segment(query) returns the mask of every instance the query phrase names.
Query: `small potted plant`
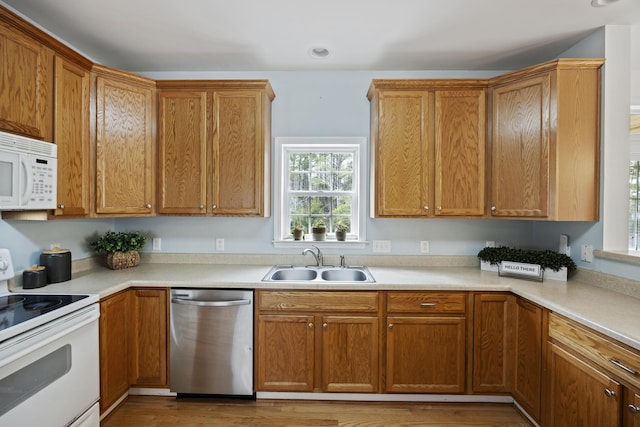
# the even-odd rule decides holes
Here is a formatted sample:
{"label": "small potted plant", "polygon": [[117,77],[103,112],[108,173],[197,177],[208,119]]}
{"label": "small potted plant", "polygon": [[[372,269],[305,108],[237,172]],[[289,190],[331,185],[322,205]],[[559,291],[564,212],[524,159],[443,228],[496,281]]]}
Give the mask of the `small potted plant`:
{"label": "small potted plant", "polygon": [[147,237],[139,232],[117,232],[109,231],[90,243],[90,247],[96,252],[106,254],[106,265],[110,268],[115,270],[134,267],[138,265],[140,260],[140,256],[138,250],[143,248],[146,243]]}
{"label": "small potted plant", "polygon": [[337,241],[345,241],[348,230],[348,227],[342,222],[338,222],[336,225],[335,232],[335,236]]}
{"label": "small potted plant", "polygon": [[325,224],[323,220],[318,220],[312,228],[312,236],[314,241],[324,241],[325,239],[326,232],[326,228]]}
{"label": "small potted plant", "polygon": [[481,262],[481,268],[484,270],[497,271],[499,264],[503,261],[508,261],[540,265],[544,272],[544,277],[547,279],[566,281],[569,273],[577,268],[575,263],[568,255],[550,250],[517,249],[504,246],[499,247],[484,247],[477,255]]}
{"label": "small potted plant", "polygon": [[304,228],[303,228],[301,223],[300,222],[296,222],[293,227],[292,232],[292,233],[294,240],[304,240]]}

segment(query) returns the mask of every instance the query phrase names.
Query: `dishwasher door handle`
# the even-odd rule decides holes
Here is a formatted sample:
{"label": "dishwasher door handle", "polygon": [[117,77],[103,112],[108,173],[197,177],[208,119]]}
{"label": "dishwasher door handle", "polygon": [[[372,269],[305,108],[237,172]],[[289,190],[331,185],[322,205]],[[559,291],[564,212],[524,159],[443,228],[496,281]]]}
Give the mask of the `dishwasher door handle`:
{"label": "dishwasher door handle", "polygon": [[202,306],[213,307],[223,307],[234,306],[247,305],[251,304],[251,300],[249,299],[232,300],[226,301],[227,300],[217,301],[213,301],[193,300],[176,298],[172,298],[171,301],[172,303],[186,305]]}

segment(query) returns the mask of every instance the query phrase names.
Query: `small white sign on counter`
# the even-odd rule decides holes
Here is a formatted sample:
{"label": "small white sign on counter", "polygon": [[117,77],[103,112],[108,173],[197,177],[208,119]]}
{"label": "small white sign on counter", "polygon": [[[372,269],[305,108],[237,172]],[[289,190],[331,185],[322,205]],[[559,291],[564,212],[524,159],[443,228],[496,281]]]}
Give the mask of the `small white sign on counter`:
{"label": "small white sign on counter", "polygon": [[540,265],[537,264],[521,263],[509,261],[502,261],[499,266],[499,276],[505,276],[514,277],[532,280],[543,281],[543,270]]}

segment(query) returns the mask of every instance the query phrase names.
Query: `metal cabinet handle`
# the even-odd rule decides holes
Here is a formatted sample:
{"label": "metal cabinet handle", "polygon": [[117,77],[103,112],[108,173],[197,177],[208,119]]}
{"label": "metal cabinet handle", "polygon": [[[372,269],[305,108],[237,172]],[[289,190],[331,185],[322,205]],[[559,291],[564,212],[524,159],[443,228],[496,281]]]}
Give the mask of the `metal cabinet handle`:
{"label": "metal cabinet handle", "polygon": [[496,206],[492,206],[491,209],[491,211],[496,211]]}
{"label": "metal cabinet handle", "polygon": [[203,209],[204,207],[203,203],[202,205],[201,203],[199,206],[199,209]]}
{"label": "metal cabinet handle", "polygon": [[322,328],[327,328],[328,326],[329,325],[325,322],[325,324],[324,322],[322,326],[324,327]]}
{"label": "metal cabinet handle", "polygon": [[224,301],[212,301],[196,300],[192,300],[177,298],[172,298],[171,301],[172,303],[184,305],[204,306],[215,307],[224,307],[242,305],[247,305],[251,303],[251,300],[247,299],[234,300]]}
{"label": "metal cabinet handle", "polygon": [[616,395],[615,391],[609,390],[611,389],[606,388],[604,391],[605,396],[610,397],[615,397]]}
{"label": "metal cabinet handle", "polygon": [[635,376],[638,375],[638,371],[635,370],[626,366],[622,363],[614,358],[610,358],[609,361],[616,366],[622,369],[628,373]]}
{"label": "metal cabinet handle", "polygon": [[308,328],[311,329],[313,328],[313,323],[309,322],[311,323],[308,323]]}
{"label": "metal cabinet handle", "polygon": [[65,209],[65,205],[63,204],[61,204],[57,207],[59,207],[59,209]]}
{"label": "metal cabinet handle", "polygon": [[216,209],[217,207],[216,203],[215,205],[214,203],[212,206],[212,209]]}
{"label": "metal cabinet handle", "polygon": [[437,209],[439,211],[443,210],[442,209],[442,207],[441,206],[437,206],[436,210]]}
{"label": "metal cabinet handle", "polygon": [[388,329],[392,329],[394,325],[391,323],[389,324],[388,325]]}
{"label": "metal cabinet handle", "polygon": [[629,407],[628,408],[631,413],[636,414],[640,413],[640,407],[636,406],[632,404],[631,404],[627,406]]}
{"label": "metal cabinet handle", "polygon": [[428,211],[429,210],[429,206],[427,205],[426,204],[423,208],[423,210]]}
{"label": "metal cabinet handle", "polygon": [[146,204],[146,208],[149,209],[151,209],[152,205],[150,204]]}
{"label": "metal cabinet handle", "polygon": [[437,305],[437,303],[433,302],[423,302],[419,304],[421,305],[419,306],[424,307],[433,307]]}

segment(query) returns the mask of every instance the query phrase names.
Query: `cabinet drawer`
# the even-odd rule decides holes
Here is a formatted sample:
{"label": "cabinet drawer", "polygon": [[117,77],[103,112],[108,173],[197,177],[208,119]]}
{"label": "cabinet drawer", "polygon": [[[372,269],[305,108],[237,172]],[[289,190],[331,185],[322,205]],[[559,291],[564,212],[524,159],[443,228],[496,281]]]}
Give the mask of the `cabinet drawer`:
{"label": "cabinet drawer", "polygon": [[635,387],[640,388],[640,354],[630,350],[612,339],[606,338],[585,327],[552,312],[549,317],[549,337],[556,342],[560,343],[606,370],[622,381],[626,381]]}
{"label": "cabinet drawer", "polygon": [[336,291],[260,291],[257,298],[259,310],[263,311],[312,312],[326,311],[337,312],[377,312],[379,299],[378,292]]}
{"label": "cabinet drawer", "polygon": [[398,313],[465,313],[466,305],[466,293],[462,292],[389,292],[387,295],[387,312]]}

